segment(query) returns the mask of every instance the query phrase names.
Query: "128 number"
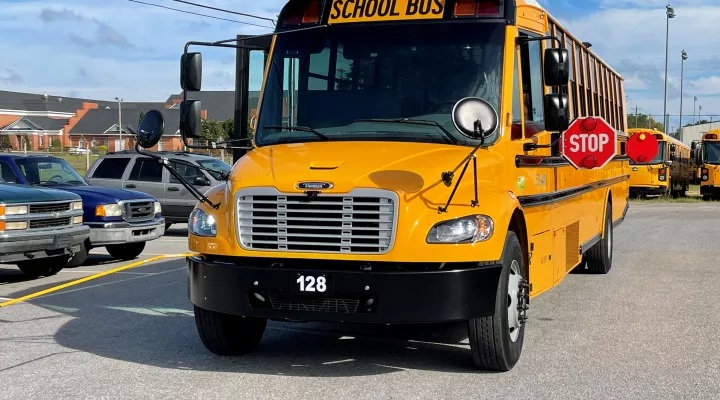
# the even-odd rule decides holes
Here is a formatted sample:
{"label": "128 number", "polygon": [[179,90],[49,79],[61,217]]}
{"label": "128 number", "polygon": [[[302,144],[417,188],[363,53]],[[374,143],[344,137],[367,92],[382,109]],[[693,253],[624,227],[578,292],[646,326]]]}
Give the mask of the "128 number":
{"label": "128 number", "polygon": [[326,278],[323,276],[317,277],[300,275],[296,281],[300,286],[300,292],[325,292],[327,289]]}

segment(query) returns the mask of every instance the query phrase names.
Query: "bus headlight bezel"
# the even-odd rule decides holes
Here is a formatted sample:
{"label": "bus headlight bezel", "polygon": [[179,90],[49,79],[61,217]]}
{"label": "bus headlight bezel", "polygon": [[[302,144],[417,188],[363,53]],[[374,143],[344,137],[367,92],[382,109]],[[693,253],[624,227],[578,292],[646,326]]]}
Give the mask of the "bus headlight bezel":
{"label": "bus headlight bezel", "polygon": [[443,221],[435,224],[428,233],[425,241],[429,244],[449,244],[476,243],[486,241],[490,239],[494,232],[494,223],[491,217],[479,214]]}
{"label": "bus headlight bezel", "polygon": [[188,221],[188,229],[190,233],[196,236],[207,237],[215,237],[217,234],[217,225],[215,217],[212,215],[207,213],[200,209],[195,209],[191,214]]}

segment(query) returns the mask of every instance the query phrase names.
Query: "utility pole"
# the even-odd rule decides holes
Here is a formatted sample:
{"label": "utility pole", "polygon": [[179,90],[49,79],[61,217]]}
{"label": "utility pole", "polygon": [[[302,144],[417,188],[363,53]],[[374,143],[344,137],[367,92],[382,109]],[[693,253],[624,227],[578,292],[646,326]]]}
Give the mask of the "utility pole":
{"label": "utility pole", "polygon": [[[663,118],[665,119],[667,116],[667,102],[668,80],[668,68],[669,46],[669,19],[674,18],[675,16],[674,10],[669,3],[666,7],[667,22],[666,35],[666,42],[665,75],[665,86],[664,103],[664,107]],[[668,121],[666,119],[663,123],[664,134],[668,134]]]}
{"label": "utility pole", "polygon": [[680,108],[680,114],[679,118],[680,118],[679,124],[680,128],[679,129],[678,140],[682,141],[683,133],[682,119],[683,107],[683,90],[684,68],[684,63],[688,58],[687,52],[683,49],[681,53],[681,85]]}
{"label": "utility pole", "polygon": [[636,128],[640,127],[638,125],[638,107],[636,104],[635,111],[635,128]]}
{"label": "utility pole", "polygon": [[697,96],[694,96],[693,114],[693,125],[696,121],[695,118],[696,112],[696,108]]}
{"label": "utility pole", "polygon": [[115,149],[115,151],[119,151],[124,150],[124,146],[122,134],[122,110],[121,112],[123,98],[116,97],[115,98],[118,102],[118,123],[119,139],[119,143],[120,149]]}

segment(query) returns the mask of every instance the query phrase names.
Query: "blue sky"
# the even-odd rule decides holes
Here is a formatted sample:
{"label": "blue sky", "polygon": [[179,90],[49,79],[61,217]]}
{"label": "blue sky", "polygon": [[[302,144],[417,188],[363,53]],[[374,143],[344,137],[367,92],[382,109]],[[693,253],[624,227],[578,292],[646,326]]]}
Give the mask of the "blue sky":
{"label": "blue sky", "polygon": [[[185,43],[190,40],[216,40],[230,38],[237,34],[253,34],[271,31],[269,23],[185,5],[169,0],[142,0],[147,2],[209,15],[268,26],[264,28],[180,13],[123,0],[0,0],[0,50],[4,56],[0,68],[0,89],[103,99],[122,97],[127,101],[163,101],[169,94],[179,92],[179,58]],[[608,64],[625,77],[629,107],[661,116],[663,109],[665,46],[665,0],[538,0],[542,5],[578,38],[593,43],[593,48]],[[698,97],[703,114],[720,114],[720,46],[716,45],[720,30],[720,3],[716,0],[679,0],[671,2],[678,16],[670,21],[670,47],[668,113],[678,115],[680,110],[680,53],[684,48],[690,55],[685,67],[683,115],[686,123],[693,116],[693,95]],[[231,90],[233,86],[233,52],[220,48],[214,51],[204,51],[204,90]],[[195,0],[199,3],[274,18],[285,0]],[[675,116],[671,125],[678,122]]]}

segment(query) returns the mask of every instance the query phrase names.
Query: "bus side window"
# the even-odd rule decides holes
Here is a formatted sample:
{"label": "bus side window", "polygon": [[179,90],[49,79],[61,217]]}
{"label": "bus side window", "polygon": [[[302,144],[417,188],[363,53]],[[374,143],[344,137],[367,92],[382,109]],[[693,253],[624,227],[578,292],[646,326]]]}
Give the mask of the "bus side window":
{"label": "bus side window", "polygon": [[512,94],[513,92],[512,113],[511,140],[517,140],[522,139],[523,135],[522,130],[522,122],[524,118],[523,115],[528,108],[523,109],[521,106],[521,93],[522,91],[520,87],[518,65],[518,53],[516,50],[514,59],[513,82]]}
{"label": "bus side window", "polygon": [[525,122],[525,136],[529,138],[544,130],[543,111],[543,106],[544,86],[542,76],[541,42],[535,41],[521,46],[521,65],[524,94],[523,95],[526,108]]}

